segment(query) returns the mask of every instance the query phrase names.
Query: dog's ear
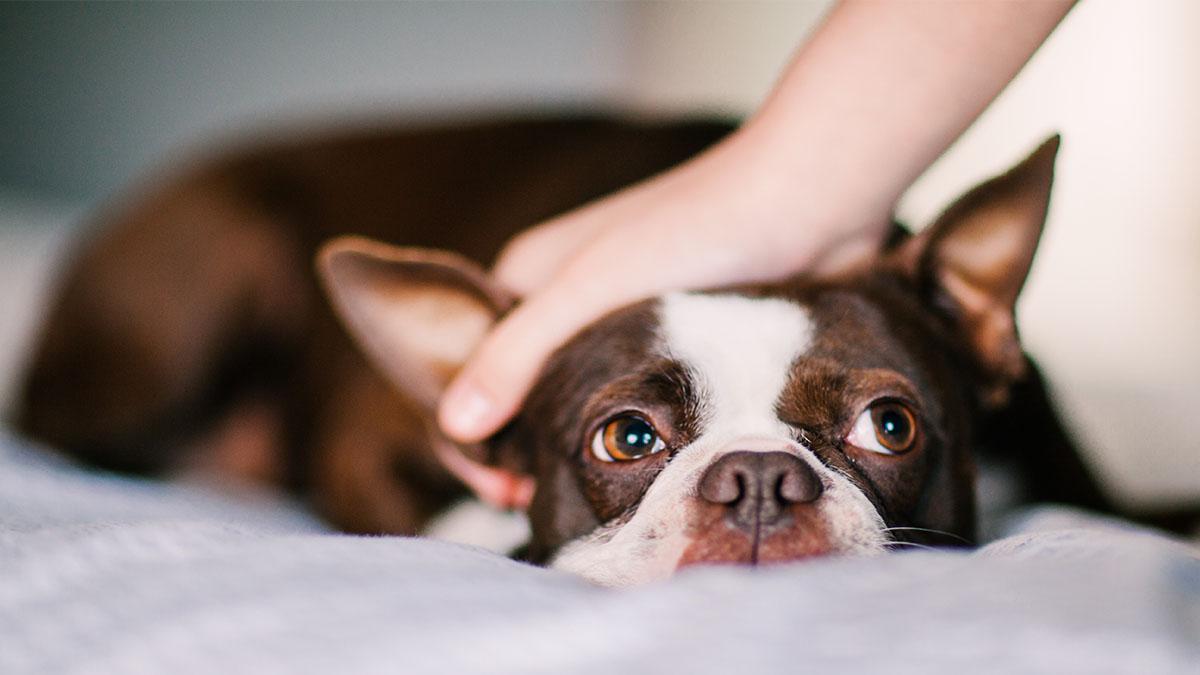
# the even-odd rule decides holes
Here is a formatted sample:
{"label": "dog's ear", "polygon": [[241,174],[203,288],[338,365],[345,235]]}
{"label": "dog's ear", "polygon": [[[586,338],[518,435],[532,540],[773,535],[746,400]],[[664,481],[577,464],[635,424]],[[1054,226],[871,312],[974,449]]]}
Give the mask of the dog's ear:
{"label": "dog's ear", "polygon": [[1056,135],[1047,140],[1026,159],[1006,173],[978,185],[951,205],[925,230],[902,244],[896,254],[902,266],[915,278],[925,298],[941,312],[947,313],[969,343],[988,380],[983,393],[987,403],[1002,404],[1010,384],[1024,376],[1027,362],[1018,340],[1014,314],[1016,300],[1031,266],[1047,212],[1059,139]]}
{"label": "dog's ear", "polygon": [[444,251],[398,247],[359,237],[341,237],[324,244],[318,255],[318,271],[335,309],[372,362],[408,397],[425,408],[433,409],[444,388],[499,316],[510,307],[514,299],[497,286],[478,265],[458,255]]}
{"label": "dog's ear", "polygon": [[[496,320],[515,303],[515,298],[492,281],[485,271],[470,260],[449,252],[398,247],[358,237],[340,237],[325,244],[317,255],[318,274],[336,311],[371,362],[409,399],[425,410],[431,421],[440,394]],[[532,480],[493,456],[482,446],[465,447],[452,443],[432,427],[430,436],[439,460],[487,501],[505,508],[526,506],[532,494]]]}

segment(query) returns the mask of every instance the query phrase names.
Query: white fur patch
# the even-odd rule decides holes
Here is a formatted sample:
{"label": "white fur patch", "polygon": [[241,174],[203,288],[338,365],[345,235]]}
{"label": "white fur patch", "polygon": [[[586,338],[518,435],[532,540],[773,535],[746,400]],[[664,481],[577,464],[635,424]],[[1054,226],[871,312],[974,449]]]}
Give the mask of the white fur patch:
{"label": "white fur patch", "polygon": [[666,355],[690,367],[700,387],[701,402],[707,413],[704,433],[721,440],[739,436],[790,437],[790,430],[776,416],[775,407],[794,361],[811,346],[814,327],[807,310],[795,303],[775,298],[754,299],[736,295],[673,294],[663,298],[660,312],[663,347]]}
{"label": "white fur patch", "polygon": [[449,542],[471,545],[505,555],[529,541],[530,531],[528,520],[524,514],[496,509],[476,499],[467,499],[459,502],[430,522],[422,532],[422,536]]}
{"label": "white fur patch", "polygon": [[698,502],[698,484],[706,469],[723,455],[734,451],[791,452],[814,468],[825,489],[817,505],[829,526],[829,535],[836,552],[867,554],[883,549],[882,521],[865,495],[844,476],[825,467],[810,450],[795,441],[792,429],[778,418],[776,407],[793,365],[811,346],[815,327],[806,308],[779,298],[751,298],[735,295],[672,294],[661,299],[659,350],[689,369],[704,418],[698,439],[681,449],[653,483],[631,518],[607,524],[591,535],[566,545],[551,564],[606,586],[624,586],[671,576],[690,541],[687,529],[691,507]]}

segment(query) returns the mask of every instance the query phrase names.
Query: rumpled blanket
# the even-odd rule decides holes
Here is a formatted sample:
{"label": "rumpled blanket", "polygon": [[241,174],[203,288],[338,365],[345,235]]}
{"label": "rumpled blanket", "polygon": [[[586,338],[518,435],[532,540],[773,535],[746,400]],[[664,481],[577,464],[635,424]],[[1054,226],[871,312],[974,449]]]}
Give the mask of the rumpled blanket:
{"label": "rumpled blanket", "polygon": [[567,575],[514,562],[477,548],[412,538],[347,536],[328,532],[295,505],[267,495],[235,497],[212,490],[87,473],[0,433],[0,673],[216,673],[723,673],[879,672],[900,673],[1200,673],[1200,558],[1190,545],[1124,524],[1051,507],[1029,511],[1012,521],[1006,536],[974,552],[916,551],[868,559],[831,559],[765,568],[708,568],[687,570],[670,581],[622,591],[598,589]]}

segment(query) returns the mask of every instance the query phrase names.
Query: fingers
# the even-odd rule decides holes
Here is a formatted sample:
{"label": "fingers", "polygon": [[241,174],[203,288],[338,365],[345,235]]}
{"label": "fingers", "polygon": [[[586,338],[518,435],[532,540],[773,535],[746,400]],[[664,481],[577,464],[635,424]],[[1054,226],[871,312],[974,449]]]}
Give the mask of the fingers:
{"label": "fingers", "polygon": [[[598,225],[589,217],[543,233],[542,238],[526,240],[497,266],[507,270],[507,284],[534,291],[488,334],[440,399],[438,423],[449,436],[463,442],[476,442],[494,433],[515,414],[550,354],[583,328],[613,309],[676,288],[694,288],[778,273],[777,265],[765,265],[761,255],[752,269],[743,269],[743,255],[755,246],[735,246],[728,238],[741,235],[727,227],[658,217],[654,227],[646,227],[634,219],[614,218],[618,224]],[[565,249],[573,250],[552,274],[539,267],[538,254],[557,255]],[[605,205],[605,217],[623,208],[624,203]],[[530,269],[520,270],[522,260],[529,260]],[[653,213],[656,209],[643,204],[642,209]],[[521,274],[527,274],[520,282],[512,281]],[[541,282],[540,275],[548,275],[549,281]]]}
{"label": "fingers", "polygon": [[[590,240],[561,266],[560,272],[499,323],[482,342],[439,402],[438,423],[449,436],[463,442],[478,442],[500,429],[517,411],[551,353],[586,326],[616,308],[677,288],[696,288],[779,278],[811,258],[814,251],[786,242],[776,246],[753,245],[741,240],[743,234],[726,228],[681,227],[637,228],[615,226]],[[826,263],[837,261],[840,268],[877,252],[882,227],[868,236],[857,238],[829,251]],[[663,259],[667,252],[688,264]],[[778,250],[793,251],[788,255],[778,255]]]}
{"label": "fingers", "polygon": [[[462,442],[475,442],[491,435],[515,414],[549,355],[584,327],[614,309],[674,288],[698,287],[736,279],[740,248],[702,235],[706,232],[724,238],[729,228],[667,227],[650,228],[612,225],[571,257],[545,286],[531,294],[490,332],[440,399],[439,424],[448,435]],[[667,252],[674,252],[689,264],[670,264],[664,258]]]}
{"label": "fingers", "polygon": [[504,287],[527,299],[493,329],[440,399],[438,414],[439,425],[450,437],[463,442],[476,442],[494,433],[514,415],[546,358],[581,328],[620,303],[620,298],[588,291],[589,287],[600,289],[602,285],[561,283],[552,286],[552,281],[602,229],[608,200],[602,200],[525,231],[509,243],[499,255],[493,269],[493,275]]}
{"label": "fingers", "polygon": [[[661,252],[682,247],[676,228],[660,227],[642,233],[641,241],[626,225],[610,225],[562,264],[557,274],[516,308],[491,331],[444,394],[439,404],[439,423],[447,434],[463,443],[481,440],[500,428],[516,412],[548,356],[582,328],[613,309],[651,295],[671,286],[687,285],[688,279],[678,279],[685,267],[661,264]],[[564,235],[556,244],[564,245],[576,243],[574,235]],[[729,247],[708,247],[708,251],[728,251]]]}
{"label": "fingers", "polygon": [[663,218],[654,212],[664,208],[668,213],[688,209],[666,198],[672,191],[672,184],[679,183],[679,176],[695,172],[689,168],[695,162],[688,162],[668,173],[629,187],[529,229],[515,237],[502,249],[491,272],[502,285],[520,296],[528,296],[562,274],[568,265],[578,262],[575,258],[599,239],[612,239],[612,229],[640,221],[650,229],[672,229],[671,216]]}
{"label": "fingers", "polygon": [[604,221],[603,211],[605,200],[571,212],[525,231],[508,243],[498,256],[492,271],[495,278],[506,288],[523,297],[546,285],[561,270],[565,263],[599,232]]}

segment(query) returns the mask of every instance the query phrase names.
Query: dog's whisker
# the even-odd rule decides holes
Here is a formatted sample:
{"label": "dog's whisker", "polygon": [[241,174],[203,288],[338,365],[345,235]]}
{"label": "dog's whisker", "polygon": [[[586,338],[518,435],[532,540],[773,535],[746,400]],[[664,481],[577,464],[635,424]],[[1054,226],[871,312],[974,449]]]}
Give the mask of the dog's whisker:
{"label": "dog's whisker", "polygon": [[934,547],[912,542],[898,541],[892,541],[884,544],[885,547],[890,548],[897,547],[895,548],[906,547],[915,548],[917,549],[934,551],[939,550]]}
{"label": "dog's whisker", "polygon": [[895,526],[891,527],[883,528],[882,532],[889,533],[903,531],[909,531],[933,534],[950,538],[967,545],[972,545],[971,541],[959,535],[946,531],[928,528],[908,526]]}

